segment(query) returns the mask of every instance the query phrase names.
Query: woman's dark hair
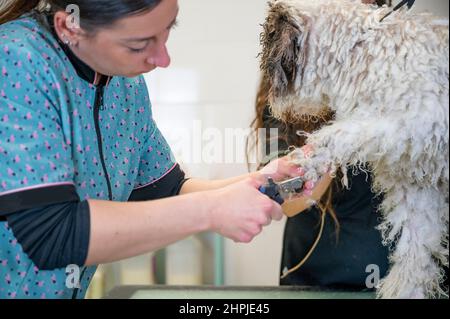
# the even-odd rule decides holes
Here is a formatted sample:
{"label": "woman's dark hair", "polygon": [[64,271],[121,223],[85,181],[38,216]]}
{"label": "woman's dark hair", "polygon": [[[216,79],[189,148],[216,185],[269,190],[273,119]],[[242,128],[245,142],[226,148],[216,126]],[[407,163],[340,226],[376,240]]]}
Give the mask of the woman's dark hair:
{"label": "woman's dark hair", "polygon": [[145,12],[151,10],[159,4],[162,0],[111,0],[107,1],[97,0],[7,0],[3,8],[0,8],[0,25],[18,18],[18,17],[35,9],[41,10],[50,8],[51,13],[62,10],[65,11],[69,5],[73,5],[78,6],[80,14],[80,23],[82,28],[88,32],[92,32],[100,28],[105,28],[111,26],[118,20],[124,17]]}

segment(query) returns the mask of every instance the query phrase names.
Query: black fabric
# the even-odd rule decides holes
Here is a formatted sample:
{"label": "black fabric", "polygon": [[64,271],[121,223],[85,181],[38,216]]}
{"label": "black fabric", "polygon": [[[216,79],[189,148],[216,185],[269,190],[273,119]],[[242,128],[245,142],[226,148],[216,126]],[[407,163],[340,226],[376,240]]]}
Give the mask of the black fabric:
{"label": "black fabric", "polygon": [[[334,196],[333,206],[340,224],[340,231],[336,234],[335,221],[327,214],[322,236],[315,250],[303,266],[297,271],[280,281],[280,285],[326,286],[340,288],[366,288],[366,278],[370,275],[366,271],[368,265],[378,265],[380,272],[380,279],[386,275],[389,265],[388,259],[389,249],[382,245],[381,233],[376,228],[379,224],[381,216],[377,209],[381,201],[370,191],[371,179],[362,172],[355,176],[349,174],[350,189],[342,191]],[[287,221],[284,236],[282,260],[282,270],[286,267],[290,269],[299,263],[311,248],[318,234],[321,220],[319,209],[311,208]]]}
{"label": "black fabric", "polygon": [[[389,266],[388,259],[389,249],[382,245],[381,233],[375,229],[379,224],[381,216],[377,209],[381,201],[371,191],[371,176],[359,171],[355,177],[350,169],[348,176],[350,189],[339,188],[333,195],[333,205],[340,223],[339,240],[337,240],[334,220],[327,214],[322,236],[317,246],[311,256],[301,268],[280,281],[280,285],[327,286],[337,288],[365,289],[367,276],[366,269],[368,265],[378,265],[381,278],[385,275]],[[288,219],[285,227],[281,265],[281,274],[286,268],[290,269],[296,266],[306,255],[311,248],[317,237],[320,228],[321,216],[318,208],[314,207],[292,218]],[[265,129],[278,128],[281,135],[287,132],[286,127],[282,123],[271,116],[270,109],[266,108],[263,115],[263,121]],[[288,141],[281,138],[277,139],[278,147],[278,154],[284,155],[283,151],[287,150],[291,144],[294,144],[296,139],[288,136]],[[267,144],[273,143],[273,140],[267,140]],[[270,144],[265,147],[270,150]]]}
{"label": "black fabric", "polygon": [[38,207],[61,203],[79,201],[79,197],[77,193],[74,185],[57,185],[55,186],[50,186],[18,192],[6,195],[0,196],[0,216],[4,217],[9,214],[16,212]]}
{"label": "black fabric", "polygon": [[179,195],[182,187],[187,180],[184,173],[178,164],[177,164],[175,168],[160,180],[148,186],[138,189],[134,190],[130,196],[129,201],[133,202],[155,200]]}
{"label": "black fabric", "polygon": [[81,202],[69,202],[34,208],[14,213],[7,215],[7,221],[12,230],[14,235],[22,247],[24,251],[40,270],[52,270],[66,267],[71,264],[82,266],[85,264],[88,252],[90,236],[90,209],[87,201]]}

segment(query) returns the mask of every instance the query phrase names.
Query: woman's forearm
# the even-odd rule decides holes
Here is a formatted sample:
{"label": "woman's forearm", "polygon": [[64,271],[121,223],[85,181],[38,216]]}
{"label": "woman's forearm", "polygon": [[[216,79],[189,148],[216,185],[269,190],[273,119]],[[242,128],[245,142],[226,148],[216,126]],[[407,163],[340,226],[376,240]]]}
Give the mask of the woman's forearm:
{"label": "woman's forearm", "polygon": [[91,219],[90,236],[90,241],[86,265],[95,265],[117,261],[157,250],[196,233],[206,231],[210,229],[208,214],[208,201],[202,200],[207,194],[193,194],[160,200],[145,202],[129,202],[125,203],[93,200],[89,202]]}
{"label": "woman's forearm", "polygon": [[244,180],[250,178],[254,178],[260,180],[264,177],[258,172],[254,172],[236,177],[228,178],[230,179],[213,180],[191,179],[184,183],[180,193],[181,195],[186,194],[211,190],[219,189],[227,186]]}
{"label": "woman's forearm", "polygon": [[209,181],[196,179],[190,179],[183,184],[179,196],[155,201],[123,203],[89,200],[90,216],[90,241],[86,265],[94,265],[111,262],[139,255],[151,251],[157,250],[193,234],[209,230],[217,232],[224,236],[239,242],[247,242],[260,233],[262,227],[269,224],[272,219],[278,220],[282,218],[281,207],[259,192],[259,187],[264,184],[267,176],[271,176],[276,180],[299,175],[298,167],[293,166],[286,157],[273,162],[261,171],[227,179]]}
{"label": "woman's forearm", "polygon": [[257,180],[262,184],[267,182],[267,178],[270,177],[277,181],[285,180],[291,178],[296,177],[300,175],[300,167],[292,163],[289,157],[286,156],[273,161],[259,171],[227,179],[207,181],[209,180],[190,179],[183,186],[180,193],[185,194],[202,191],[214,190],[219,189],[244,180],[250,178]]}

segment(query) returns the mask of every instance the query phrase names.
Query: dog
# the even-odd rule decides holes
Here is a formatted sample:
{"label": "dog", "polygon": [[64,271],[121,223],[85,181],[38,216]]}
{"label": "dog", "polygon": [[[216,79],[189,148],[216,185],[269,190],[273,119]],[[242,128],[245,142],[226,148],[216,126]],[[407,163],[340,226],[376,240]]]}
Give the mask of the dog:
{"label": "dog", "polygon": [[290,154],[291,161],[306,168],[308,179],[318,180],[321,175],[350,167],[360,167],[373,174],[373,190],[383,198],[380,209],[384,218],[379,227],[385,245],[391,247],[389,273],[378,283],[377,298],[435,298],[449,295],[441,285],[445,278],[444,267],[448,267],[449,177],[449,39],[448,20],[424,13],[416,14],[403,8],[383,19],[392,9],[364,4],[359,0],[271,0],[262,38],[261,68],[263,77],[269,81],[269,99],[273,115],[280,119],[313,118],[330,111],[335,114],[334,119],[319,130],[307,135],[307,142],[315,151],[311,158],[298,149]]}

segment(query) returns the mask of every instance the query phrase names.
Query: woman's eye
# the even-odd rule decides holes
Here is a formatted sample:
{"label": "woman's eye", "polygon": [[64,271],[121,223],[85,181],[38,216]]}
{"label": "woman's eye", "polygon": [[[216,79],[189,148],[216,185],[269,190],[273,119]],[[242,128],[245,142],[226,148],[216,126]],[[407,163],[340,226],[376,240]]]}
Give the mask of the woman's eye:
{"label": "woman's eye", "polygon": [[142,48],[127,48],[133,53],[140,53],[144,52],[146,47]]}

